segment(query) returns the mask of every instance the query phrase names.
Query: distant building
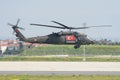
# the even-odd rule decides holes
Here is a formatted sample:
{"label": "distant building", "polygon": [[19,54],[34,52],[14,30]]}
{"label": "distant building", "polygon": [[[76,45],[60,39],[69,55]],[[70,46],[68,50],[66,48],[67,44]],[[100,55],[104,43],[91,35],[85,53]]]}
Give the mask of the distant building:
{"label": "distant building", "polygon": [[0,44],[0,54],[2,54],[6,51],[7,47],[8,46],[4,44]]}
{"label": "distant building", "polygon": [[1,55],[6,54],[18,54],[20,51],[21,50],[20,43],[18,40],[1,40],[0,43],[0,54],[3,54]]}
{"label": "distant building", "polygon": [[26,42],[21,42],[18,40],[12,40],[6,39],[8,40],[0,40],[0,54],[3,54],[1,55],[6,54],[10,54],[8,55],[13,54],[17,54],[24,50],[25,49],[31,48],[34,47],[46,46],[48,44],[33,44]]}

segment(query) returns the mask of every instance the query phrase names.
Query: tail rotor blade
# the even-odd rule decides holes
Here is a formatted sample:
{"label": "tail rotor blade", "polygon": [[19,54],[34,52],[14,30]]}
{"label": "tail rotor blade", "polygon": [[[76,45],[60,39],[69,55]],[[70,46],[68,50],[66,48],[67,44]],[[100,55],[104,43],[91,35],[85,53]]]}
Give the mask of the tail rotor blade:
{"label": "tail rotor blade", "polygon": [[8,25],[14,27],[12,26],[16,26],[15,25],[8,23]]}
{"label": "tail rotor blade", "polygon": [[20,21],[20,19],[18,19],[16,25],[17,26]]}
{"label": "tail rotor blade", "polygon": [[17,27],[20,28],[18,29],[25,30],[25,29],[21,27]]}

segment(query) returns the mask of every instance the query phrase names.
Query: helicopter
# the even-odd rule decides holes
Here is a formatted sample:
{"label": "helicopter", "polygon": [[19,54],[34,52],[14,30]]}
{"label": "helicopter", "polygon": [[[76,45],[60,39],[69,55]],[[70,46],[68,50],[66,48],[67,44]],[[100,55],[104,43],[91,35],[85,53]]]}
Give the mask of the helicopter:
{"label": "helicopter", "polygon": [[58,24],[59,26],[46,25],[38,24],[29,24],[31,25],[40,26],[54,28],[62,29],[66,29],[69,31],[62,31],[55,33],[54,32],[51,34],[50,34],[43,36],[39,36],[35,37],[27,38],[21,33],[19,29],[24,30],[24,28],[20,27],[18,27],[18,22],[19,24],[20,19],[18,19],[16,25],[15,25],[8,23],[8,25],[12,26],[12,28],[15,33],[15,35],[20,41],[27,42],[34,44],[34,43],[45,44],[61,44],[74,45],[75,50],[76,49],[80,47],[81,45],[85,45],[94,44],[94,41],[93,41],[89,39],[88,39],[87,35],[74,31],[71,30],[84,29],[85,29],[93,27],[99,27],[112,26],[110,25],[105,25],[95,26],[91,26],[75,27],[70,27],[65,25],[61,23],[56,21],[51,21],[54,23]]}

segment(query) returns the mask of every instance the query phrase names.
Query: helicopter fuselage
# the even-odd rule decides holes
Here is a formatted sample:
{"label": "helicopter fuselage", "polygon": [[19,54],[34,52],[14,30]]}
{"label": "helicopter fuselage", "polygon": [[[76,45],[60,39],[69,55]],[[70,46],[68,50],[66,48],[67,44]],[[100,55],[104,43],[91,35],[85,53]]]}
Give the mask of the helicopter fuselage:
{"label": "helicopter fuselage", "polygon": [[[29,38],[26,39],[26,42],[35,43],[41,43],[54,44],[77,44],[78,42],[77,38],[73,35],[73,32],[69,31],[71,32],[67,31],[69,32],[61,32],[63,31],[56,33],[49,34],[51,35],[41,36]],[[90,44],[91,44],[92,41],[88,39],[86,35],[78,33],[80,34],[78,34],[79,40],[79,45]]]}

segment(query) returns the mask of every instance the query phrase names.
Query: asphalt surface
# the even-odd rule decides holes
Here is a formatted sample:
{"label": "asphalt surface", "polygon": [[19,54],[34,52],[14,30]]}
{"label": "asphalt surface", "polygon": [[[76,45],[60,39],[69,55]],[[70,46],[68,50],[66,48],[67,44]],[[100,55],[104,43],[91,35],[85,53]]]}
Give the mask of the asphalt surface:
{"label": "asphalt surface", "polygon": [[22,75],[20,74],[35,75],[120,75],[120,62],[0,62],[0,75],[9,74]]}

